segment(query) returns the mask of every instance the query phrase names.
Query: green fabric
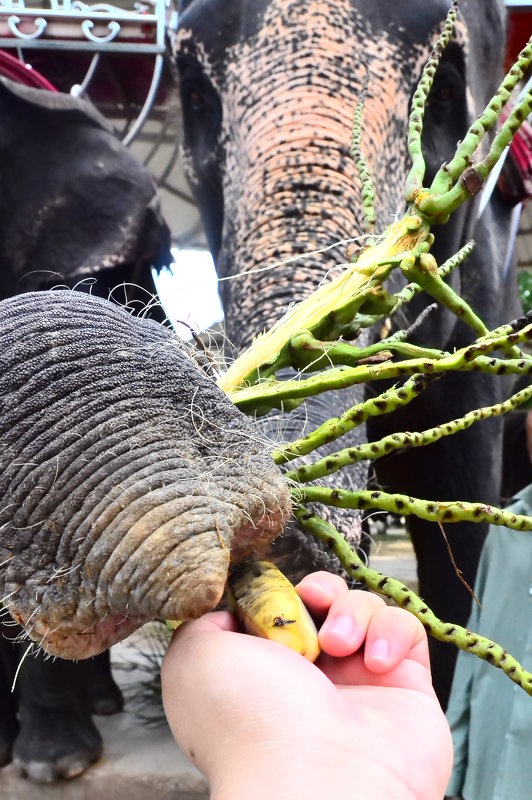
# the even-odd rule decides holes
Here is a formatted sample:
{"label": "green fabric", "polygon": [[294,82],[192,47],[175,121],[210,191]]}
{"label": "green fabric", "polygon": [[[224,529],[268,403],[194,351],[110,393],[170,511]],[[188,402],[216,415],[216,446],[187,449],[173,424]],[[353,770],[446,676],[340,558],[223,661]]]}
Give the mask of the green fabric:
{"label": "green fabric", "polygon": [[[453,771],[446,794],[470,800],[527,800],[532,797],[532,698],[512,682],[499,670],[467,653],[459,652],[447,715],[452,732],[455,753]],[[474,602],[468,627],[500,643],[528,669],[532,669],[532,535],[491,525],[480,562],[474,591],[482,606],[481,610]],[[515,513],[532,515],[532,483],[519,493],[510,508]]]}

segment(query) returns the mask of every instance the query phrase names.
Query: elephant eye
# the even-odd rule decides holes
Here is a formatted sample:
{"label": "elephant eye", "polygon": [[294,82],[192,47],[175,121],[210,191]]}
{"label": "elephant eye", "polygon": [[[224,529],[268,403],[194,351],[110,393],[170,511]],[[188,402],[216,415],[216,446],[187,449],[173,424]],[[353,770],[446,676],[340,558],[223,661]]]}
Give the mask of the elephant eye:
{"label": "elephant eye", "polygon": [[455,87],[451,82],[438,86],[433,93],[433,99],[434,99],[440,102],[449,102],[454,98],[455,94]]}

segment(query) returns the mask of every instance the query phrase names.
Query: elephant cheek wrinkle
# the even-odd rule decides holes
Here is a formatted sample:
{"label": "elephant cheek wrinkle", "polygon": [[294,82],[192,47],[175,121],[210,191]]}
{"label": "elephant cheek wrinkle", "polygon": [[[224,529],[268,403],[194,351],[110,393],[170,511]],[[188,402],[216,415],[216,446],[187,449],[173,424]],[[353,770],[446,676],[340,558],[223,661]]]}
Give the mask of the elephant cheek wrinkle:
{"label": "elephant cheek wrinkle", "polygon": [[3,445],[0,461],[0,596],[12,616],[49,652],[69,659],[94,656],[150,619],[191,619],[215,607],[223,593],[230,561],[263,550],[282,529],[290,513],[289,490],[258,432],[193,361],[192,355],[171,331],[151,321],[135,318],[108,302],[77,292],[56,291],[21,295],[0,303],[0,427]]}

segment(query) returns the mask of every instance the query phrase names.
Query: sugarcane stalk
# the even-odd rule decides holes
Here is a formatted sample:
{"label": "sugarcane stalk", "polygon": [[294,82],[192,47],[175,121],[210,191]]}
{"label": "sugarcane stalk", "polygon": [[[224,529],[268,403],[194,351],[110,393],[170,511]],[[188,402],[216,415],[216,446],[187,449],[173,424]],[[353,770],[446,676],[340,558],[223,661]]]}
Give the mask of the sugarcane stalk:
{"label": "sugarcane stalk", "polygon": [[332,525],[301,506],[294,508],[294,515],[300,525],[316,538],[328,545],[333,551],[349,576],[380,595],[390,598],[399,606],[407,610],[419,619],[430,635],[443,642],[454,644],[457,648],[469,652],[499,668],[513,681],[532,696],[532,675],[512,656],[500,645],[455,623],[440,620],[414,591],[398,580],[384,575],[366,566],[340,533]]}

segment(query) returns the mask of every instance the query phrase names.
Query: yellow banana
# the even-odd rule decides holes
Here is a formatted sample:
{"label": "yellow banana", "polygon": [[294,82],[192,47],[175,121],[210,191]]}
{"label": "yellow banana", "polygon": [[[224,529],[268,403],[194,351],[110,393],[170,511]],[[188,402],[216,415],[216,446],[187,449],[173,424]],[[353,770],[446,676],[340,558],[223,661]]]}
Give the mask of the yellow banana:
{"label": "yellow banana", "polygon": [[275,565],[267,561],[246,561],[233,568],[228,579],[227,591],[235,612],[248,633],[282,643],[299,653],[312,662],[316,660],[320,651],[316,628],[309,614],[290,581],[279,571]]}

